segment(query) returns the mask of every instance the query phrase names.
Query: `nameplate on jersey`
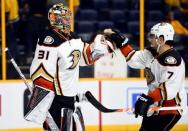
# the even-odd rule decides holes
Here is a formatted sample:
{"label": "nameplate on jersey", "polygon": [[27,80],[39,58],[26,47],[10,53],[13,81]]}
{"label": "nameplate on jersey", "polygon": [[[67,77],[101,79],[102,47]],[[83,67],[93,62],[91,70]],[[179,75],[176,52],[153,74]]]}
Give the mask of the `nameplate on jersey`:
{"label": "nameplate on jersey", "polygon": [[46,36],[43,42],[44,44],[48,44],[48,45],[53,43],[54,41],[54,39],[50,36]]}
{"label": "nameplate on jersey", "polygon": [[173,57],[173,56],[169,56],[165,58],[165,63],[168,64],[172,65],[177,64],[177,62],[176,58]]}

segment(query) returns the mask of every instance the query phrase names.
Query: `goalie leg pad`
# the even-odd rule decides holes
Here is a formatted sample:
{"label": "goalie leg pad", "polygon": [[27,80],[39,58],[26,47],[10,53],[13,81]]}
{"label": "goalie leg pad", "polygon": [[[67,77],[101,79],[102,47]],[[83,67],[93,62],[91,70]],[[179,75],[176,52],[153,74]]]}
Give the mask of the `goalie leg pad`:
{"label": "goalie leg pad", "polygon": [[73,116],[76,126],[76,131],[85,131],[85,127],[82,113],[80,107],[76,107],[75,112],[74,110]]}
{"label": "goalie leg pad", "polygon": [[73,131],[73,116],[72,118],[73,114],[73,110],[72,109],[62,108],[61,113],[61,126],[60,130],[65,131]]}
{"label": "goalie leg pad", "polygon": [[39,86],[35,86],[33,92],[33,93],[28,104],[27,108],[27,112],[25,116],[24,116],[26,120],[31,121],[36,123],[41,124],[45,121],[47,114],[48,111],[51,105],[55,95],[54,96],[54,92],[50,90],[48,90]]}
{"label": "goalie leg pad", "polygon": [[[52,121],[50,120],[54,121],[57,126],[57,128],[61,130],[62,129],[66,131],[70,131],[66,129],[72,128],[71,121],[73,121],[72,118],[72,114],[74,110],[75,97],[60,96],[56,95],[49,110],[49,111],[51,115],[53,117],[48,120]],[[43,128],[47,130],[48,128],[49,130],[50,125],[43,124]],[[61,117],[62,111],[63,113],[65,117]],[[66,122],[67,121],[69,122]]]}
{"label": "goalie leg pad", "polygon": [[85,129],[83,117],[81,111],[79,107],[76,107],[76,109],[74,111],[70,109],[62,108],[61,117],[61,126],[60,130],[65,131],[85,131]]}
{"label": "goalie leg pad", "polygon": [[48,115],[44,124],[43,123],[43,128],[47,130],[47,131],[51,130],[52,131],[59,131],[60,130],[59,127],[58,127],[50,113],[48,111]]}

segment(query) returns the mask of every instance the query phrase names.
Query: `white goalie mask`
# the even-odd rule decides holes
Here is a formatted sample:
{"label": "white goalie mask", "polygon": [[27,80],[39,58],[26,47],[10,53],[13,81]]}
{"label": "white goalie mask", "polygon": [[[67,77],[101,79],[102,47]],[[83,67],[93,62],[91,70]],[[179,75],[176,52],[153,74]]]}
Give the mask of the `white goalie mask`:
{"label": "white goalie mask", "polygon": [[159,23],[153,26],[150,31],[150,34],[153,35],[157,36],[158,39],[161,35],[162,36],[164,37],[164,42],[168,41],[169,40],[173,40],[174,38],[174,30],[171,24],[163,22],[161,23]]}

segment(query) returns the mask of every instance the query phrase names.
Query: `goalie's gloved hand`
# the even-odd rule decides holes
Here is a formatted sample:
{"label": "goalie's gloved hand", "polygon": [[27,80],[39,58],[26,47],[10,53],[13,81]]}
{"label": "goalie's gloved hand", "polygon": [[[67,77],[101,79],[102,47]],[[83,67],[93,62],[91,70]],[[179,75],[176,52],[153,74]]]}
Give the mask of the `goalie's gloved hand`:
{"label": "goalie's gloved hand", "polygon": [[128,38],[119,31],[114,29],[108,28],[110,29],[104,29],[104,31],[103,31],[105,36],[107,37],[105,38],[110,40],[108,41],[113,41],[111,42],[115,43],[116,47],[119,48],[123,47],[126,43],[127,45],[128,39]]}
{"label": "goalie's gloved hand", "polygon": [[144,94],[141,94],[135,104],[135,112],[134,110],[135,116],[137,119],[138,115],[146,117],[144,116],[147,116],[147,113],[150,106],[151,105],[154,103],[152,98]]}
{"label": "goalie's gloved hand", "polygon": [[85,95],[85,93],[78,93],[76,96],[76,101],[79,102],[87,101],[87,99]]}

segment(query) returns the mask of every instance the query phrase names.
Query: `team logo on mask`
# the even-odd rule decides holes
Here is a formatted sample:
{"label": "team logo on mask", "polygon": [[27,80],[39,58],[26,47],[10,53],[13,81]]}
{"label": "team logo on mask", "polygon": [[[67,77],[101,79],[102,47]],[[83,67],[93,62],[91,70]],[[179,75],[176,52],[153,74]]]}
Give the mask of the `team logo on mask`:
{"label": "team logo on mask", "polygon": [[165,58],[165,63],[168,64],[176,64],[177,62],[177,61],[174,57],[170,56],[169,56]]}
{"label": "team logo on mask", "polygon": [[43,43],[48,44],[52,44],[54,41],[54,39],[50,36],[46,36],[46,37],[43,42]]}

